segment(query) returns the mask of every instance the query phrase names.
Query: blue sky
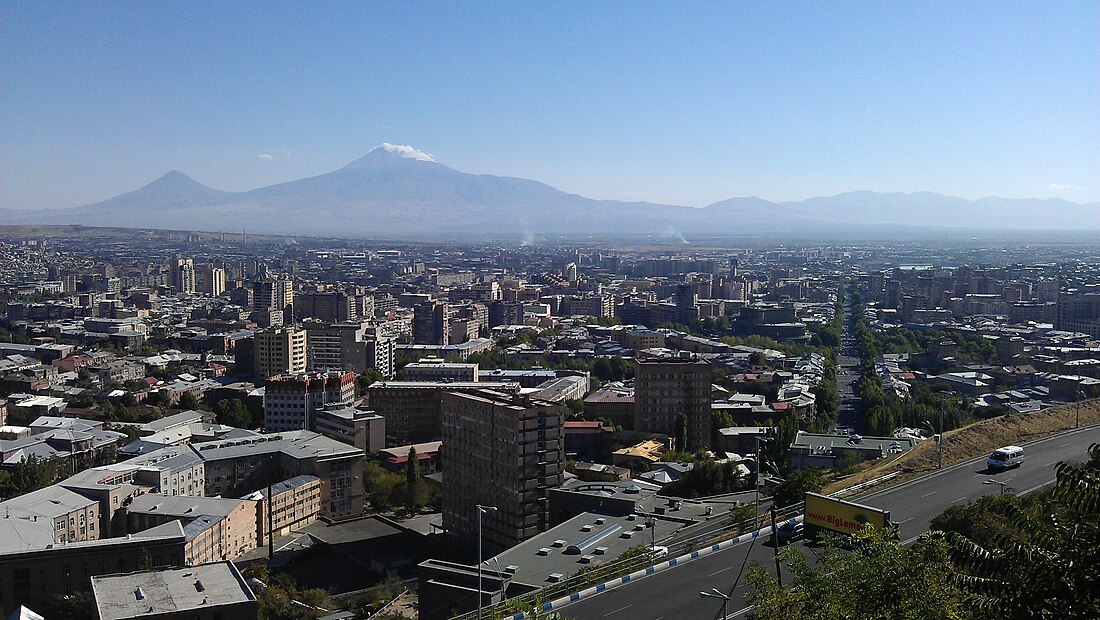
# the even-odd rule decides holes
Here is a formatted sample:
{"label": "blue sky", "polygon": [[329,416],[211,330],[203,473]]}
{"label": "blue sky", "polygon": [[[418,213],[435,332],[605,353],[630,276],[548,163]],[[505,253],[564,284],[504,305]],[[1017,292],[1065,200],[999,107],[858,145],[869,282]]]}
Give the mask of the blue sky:
{"label": "blue sky", "polygon": [[0,208],[71,207],[130,191],[175,168],[214,188],[238,191],[332,171],[383,142],[413,145],[458,170],[533,178],[585,196],[700,206],[742,194],[784,201],[854,190],[933,191],[960,196],[1059,197],[1080,202],[1100,200],[1100,2],[655,3],[649,2],[368,3],[14,2],[0,4]]}

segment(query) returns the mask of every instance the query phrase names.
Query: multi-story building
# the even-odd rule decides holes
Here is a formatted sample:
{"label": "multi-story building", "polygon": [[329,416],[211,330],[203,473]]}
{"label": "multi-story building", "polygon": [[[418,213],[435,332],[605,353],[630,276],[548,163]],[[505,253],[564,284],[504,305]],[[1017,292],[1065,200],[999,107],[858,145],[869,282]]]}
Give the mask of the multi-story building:
{"label": "multi-story building", "polygon": [[318,371],[333,370],[351,370],[361,374],[368,366],[368,344],[366,340],[366,325],[358,323],[343,323],[329,324],[314,322],[308,322],[304,325],[308,335],[308,345],[307,364],[309,369]]}
{"label": "multi-story building", "polygon": [[342,291],[325,291],[323,292],[300,292],[295,295],[294,300],[295,315],[298,320],[310,318],[325,322],[332,323],[354,321],[358,318],[358,304],[355,296],[350,296]]}
{"label": "multi-story building", "polygon": [[333,405],[314,412],[312,430],[325,436],[354,446],[369,454],[375,453],[385,447],[385,418],[373,411],[338,405]]}
{"label": "multi-story building", "polygon": [[194,264],[192,259],[177,258],[170,262],[170,277],[172,284],[177,291],[184,293],[194,293],[196,290],[196,273]]}
{"label": "multi-story building", "polygon": [[272,435],[258,435],[252,438],[225,442],[212,442],[188,447],[203,460],[205,468],[205,495],[212,496],[240,497],[266,488],[267,484],[285,480],[300,475],[311,475],[320,478],[320,492],[321,516],[340,518],[361,515],[364,507],[364,492],[362,474],[363,451],[347,444],[310,431],[286,431]]}
{"label": "multi-story building", "polygon": [[405,381],[443,381],[447,380],[463,382],[474,382],[478,380],[478,364],[462,363],[448,363],[443,358],[433,357],[428,357],[405,365],[401,371]]}
{"label": "multi-story building", "polygon": [[146,567],[184,566],[185,535],[179,523],[175,521],[131,536],[62,544],[56,544],[50,539],[48,530],[40,537],[38,523],[20,520],[15,526],[19,531],[0,534],[0,609],[6,615],[23,604],[34,609],[56,597],[89,590],[92,576],[133,571]]}
{"label": "multi-story building", "polygon": [[449,305],[443,302],[429,301],[418,304],[414,307],[413,338],[415,344],[426,344],[445,345],[449,344]]}
{"label": "multi-story building", "polygon": [[394,377],[394,359],[396,351],[396,338],[383,335],[374,330],[374,334],[366,340],[366,366],[375,368],[387,379]]}
{"label": "multi-story building", "polygon": [[425,441],[433,441],[442,438],[442,421],[441,398],[444,391],[464,391],[482,389],[491,389],[508,392],[519,392],[519,383],[477,382],[425,382],[403,381],[378,381],[368,387],[368,402],[371,409],[385,418],[386,446],[396,446]]}
{"label": "multi-story building", "polygon": [[307,332],[303,330],[287,327],[257,333],[254,337],[253,355],[254,361],[254,375],[257,380],[263,380],[275,375],[304,373],[307,369]]}
{"label": "multi-story building", "polygon": [[351,371],[332,371],[325,373],[309,373],[277,375],[268,378],[265,383],[264,406],[264,427],[267,432],[277,432],[287,430],[312,429],[314,413],[330,404],[349,405],[354,398],[354,389],[356,373]]}
{"label": "multi-story building", "polygon": [[[260,506],[260,521],[265,524],[257,543],[262,545],[267,541],[267,537],[273,533],[277,536],[288,535],[291,530],[300,528],[316,521],[321,509],[320,492],[320,479],[311,475],[300,475],[271,485],[271,505],[264,504]],[[265,488],[256,493],[261,497],[265,497],[269,491]]]}
{"label": "multi-story building", "polygon": [[468,392],[448,391],[443,394],[443,442],[441,454],[446,470],[443,486],[443,522],[446,530],[458,543],[471,546],[478,541],[478,504],[497,507],[481,516],[484,547],[491,556],[549,528],[548,489],[561,485],[563,477],[564,449],[562,433],[563,416],[558,405],[529,398],[521,394],[491,390],[477,390]]}
{"label": "multi-story building", "polygon": [[677,446],[678,450],[692,451],[709,446],[711,434],[711,367],[709,362],[685,353],[678,357],[642,359],[635,359],[635,429],[646,432],[653,432],[676,437],[676,417],[683,413],[687,419],[687,446]]}
{"label": "multi-story building", "polygon": [[195,273],[196,291],[213,296],[218,296],[225,292],[226,288],[226,275],[224,269],[207,264],[196,268]]}
{"label": "multi-story building", "polygon": [[194,566],[222,560],[234,560],[257,546],[258,524],[261,520],[257,501],[215,497],[169,497],[153,494],[136,496],[126,508],[127,529],[132,534],[176,520],[180,521],[188,540],[185,546],[185,563]]}
{"label": "multi-story building", "polygon": [[1062,293],[1057,297],[1056,318],[1055,326],[1058,330],[1084,333],[1094,337],[1100,337],[1100,291],[1090,291],[1086,292]]}

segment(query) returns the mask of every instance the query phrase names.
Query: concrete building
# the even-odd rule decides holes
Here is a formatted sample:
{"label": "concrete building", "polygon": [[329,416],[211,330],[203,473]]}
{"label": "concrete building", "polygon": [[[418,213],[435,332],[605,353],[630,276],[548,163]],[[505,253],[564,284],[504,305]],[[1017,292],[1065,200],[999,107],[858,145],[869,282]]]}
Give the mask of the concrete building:
{"label": "concrete building", "polygon": [[442,436],[442,395],[444,391],[465,391],[481,389],[490,389],[499,391],[518,392],[520,384],[508,382],[426,382],[401,381],[379,381],[370,385],[367,391],[369,407],[385,419],[386,446],[398,446],[417,442],[439,440]]}
{"label": "concrete building", "polygon": [[385,418],[374,411],[336,404],[327,406],[314,412],[312,430],[332,439],[354,446],[369,454],[374,454],[385,447]]}
{"label": "concrete building", "polygon": [[405,381],[441,381],[474,382],[478,381],[478,365],[466,363],[448,363],[443,358],[433,357],[428,357],[408,364],[402,368],[402,376]]}
{"label": "concrete building", "polygon": [[183,566],[185,534],[177,521],[128,537],[55,544],[48,530],[41,531],[37,524],[20,520],[15,526],[19,531],[0,534],[0,608],[5,614],[23,604],[33,608],[58,596],[90,590],[92,576],[138,570],[146,558],[152,567]]}
{"label": "concrete building", "polygon": [[320,479],[310,475],[299,475],[272,485],[271,494],[270,521],[265,497],[268,491],[266,487],[246,497],[246,499],[260,499],[259,514],[260,521],[264,524],[257,538],[257,545],[266,544],[268,535],[285,536],[292,530],[298,529],[316,521],[321,509],[320,490]]}
{"label": "concrete building", "polygon": [[367,368],[372,367],[378,370],[384,378],[389,379],[394,378],[394,361],[396,350],[396,339],[379,334],[377,329],[373,329],[374,333],[365,342],[366,364]]}
{"label": "concrete building", "polygon": [[205,468],[205,496],[241,497],[265,488],[269,482],[283,481],[298,475],[312,475],[320,479],[320,493],[321,515],[332,518],[342,518],[361,515],[365,504],[362,474],[363,451],[351,446],[310,431],[290,431],[272,435],[258,435],[252,439],[229,442],[215,442],[189,447],[203,460]]}
{"label": "concrete building", "polygon": [[635,430],[653,432],[675,437],[676,415],[683,413],[687,418],[687,446],[677,446],[678,450],[692,451],[709,446],[711,434],[711,366],[709,362],[685,353],[673,358],[635,359]]}
{"label": "concrete building", "polygon": [[214,297],[222,295],[226,289],[226,275],[224,269],[210,265],[202,265],[195,271],[196,292],[207,294]]}
{"label": "concrete building", "polygon": [[419,303],[414,308],[413,333],[414,344],[445,345],[449,344],[449,307],[447,303],[434,301]]}
{"label": "concrete building", "polygon": [[180,521],[187,539],[185,547],[185,564],[192,566],[224,560],[234,560],[257,546],[258,526],[261,520],[258,501],[215,497],[176,497],[153,494],[136,496],[125,509],[127,528],[130,533],[136,533],[176,520]]}
{"label": "concrete building", "polygon": [[152,620],[257,620],[258,603],[247,583],[233,563],[229,561],[178,569],[149,571],[127,574],[92,577],[91,585],[99,620],[134,620],[147,617]]}
{"label": "concrete building", "polygon": [[317,371],[338,370],[351,370],[361,374],[369,367],[366,336],[367,326],[359,323],[341,323],[331,324],[312,322],[306,322],[307,341],[308,345],[307,364],[309,369]]}
{"label": "concrete building", "polygon": [[300,292],[294,296],[294,304],[295,318],[299,320],[311,318],[324,322],[333,323],[353,321],[358,320],[358,305],[355,297],[342,291],[325,291],[321,292]]}
{"label": "concrete building", "polygon": [[443,485],[443,519],[445,530],[460,544],[471,546],[477,543],[478,533],[476,504],[494,506],[498,509],[482,516],[485,549],[491,554],[513,546],[549,528],[548,490],[561,484],[564,470],[563,417],[559,406],[513,393],[490,390],[476,390],[469,392],[446,391],[442,398],[443,432],[442,459],[446,468]]}
{"label": "concrete building", "polygon": [[354,398],[354,389],[356,373],[352,371],[332,371],[325,373],[307,373],[270,376],[265,383],[264,406],[264,427],[267,432],[277,432],[286,430],[313,429],[313,414],[326,406],[334,404],[349,405]]}
{"label": "concrete building", "polygon": [[254,364],[254,375],[257,380],[263,380],[275,375],[304,373],[307,369],[307,331],[288,327],[255,333],[253,350]]}

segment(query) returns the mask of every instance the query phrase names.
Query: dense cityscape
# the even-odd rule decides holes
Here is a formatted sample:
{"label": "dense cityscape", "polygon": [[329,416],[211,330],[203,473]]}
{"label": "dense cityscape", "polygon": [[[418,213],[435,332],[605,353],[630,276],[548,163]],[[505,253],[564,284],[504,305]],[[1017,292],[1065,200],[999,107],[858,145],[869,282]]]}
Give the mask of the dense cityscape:
{"label": "dense cityscape", "polygon": [[[24,605],[52,617],[122,617],[145,604],[133,591],[167,590],[178,608],[215,601],[224,617],[255,617],[258,593],[264,617],[365,617],[385,604],[384,617],[446,618],[475,612],[500,617],[713,545],[715,554],[747,553],[738,536],[789,521],[801,536],[803,494],[872,491],[1013,444],[1100,423],[1100,257],[1095,245],[1053,242],[1028,246],[972,242],[948,251],[915,243],[683,245],[628,238],[615,242],[431,244],[66,227],[8,227],[0,239],[0,275],[3,297],[0,504],[0,599],[6,612]],[[929,520],[901,519],[894,509],[894,535],[908,541],[929,528]],[[595,598],[564,610],[566,617],[592,617],[620,599]],[[1034,490],[981,472],[990,495]],[[705,598],[685,596],[674,609],[712,609]],[[1083,461],[1087,436],[1079,435],[1075,450],[1057,456]],[[937,515],[958,502],[924,500]],[[662,577],[693,571],[691,562]]]}
{"label": "dense cityscape", "polygon": [[8,0],[0,5],[0,620],[1100,620],[1100,31],[1100,2],[546,2],[101,2]]}

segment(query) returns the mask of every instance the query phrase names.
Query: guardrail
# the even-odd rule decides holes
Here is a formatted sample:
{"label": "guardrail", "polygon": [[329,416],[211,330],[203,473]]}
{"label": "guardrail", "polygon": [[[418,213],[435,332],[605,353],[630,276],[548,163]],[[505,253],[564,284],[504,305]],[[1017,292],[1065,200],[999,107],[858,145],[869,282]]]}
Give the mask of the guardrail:
{"label": "guardrail", "polygon": [[[595,582],[592,575],[572,576],[562,581],[505,601],[482,607],[483,618],[500,618],[517,619],[524,616],[515,610],[532,606],[544,611],[550,610],[543,601],[557,601],[559,606],[578,600],[574,596],[581,592],[590,595],[604,590],[611,584],[625,583],[622,578],[632,576],[636,578],[718,550],[741,543],[759,535],[766,530],[770,531],[770,513],[761,513],[761,518],[768,526],[753,525],[753,519],[692,535],[689,539],[666,545],[669,549],[670,560],[655,562],[653,556],[640,556],[623,560],[616,560],[599,566],[604,572]],[[803,504],[799,503],[777,511],[776,522],[777,526],[803,514]],[[451,620],[472,620],[477,616],[476,611],[454,616]],[[727,536],[734,531],[747,533],[718,542],[712,542],[716,537]]]}
{"label": "guardrail", "polygon": [[892,473],[839,490],[828,495],[831,497],[838,497],[859,491],[883,483],[899,476],[902,472],[892,472]]}

